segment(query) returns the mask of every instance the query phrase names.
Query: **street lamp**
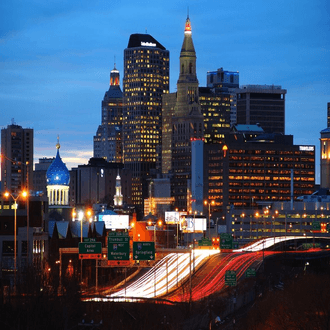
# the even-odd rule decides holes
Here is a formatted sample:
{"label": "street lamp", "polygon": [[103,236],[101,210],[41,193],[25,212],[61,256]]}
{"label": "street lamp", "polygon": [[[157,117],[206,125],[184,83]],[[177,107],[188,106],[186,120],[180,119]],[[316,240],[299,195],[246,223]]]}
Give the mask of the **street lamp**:
{"label": "street lamp", "polygon": [[[13,165],[24,166],[26,167],[26,197],[28,198],[28,194],[30,190],[29,183],[29,177],[30,165],[29,161],[24,162],[15,160],[10,158],[5,155],[4,154],[0,153],[0,162],[1,164],[1,159],[2,157],[13,164]],[[27,263],[29,266],[29,201],[28,199],[26,205],[27,213]]]}
{"label": "street lamp", "polygon": [[209,238],[211,237],[210,232],[210,219],[211,221],[210,216],[211,216],[210,209],[211,205],[215,205],[215,201],[213,200],[211,201],[205,200],[204,203],[205,206],[208,205],[208,219],[209,229],[208,227],[209,231]]}
{"label": "street lamp", "polygon": [[23,191],[20,196],[19,193],[16,197],[11,194],[12,193],[6,192],[5,191],[4,195],[7,199],[10,196],[14,201],[14,289],[16,292],[16,285],[17,259],[17,200],[21,197],[26,198],[28,195],[29,194],[25,191]]}
{"label": "street lamp", "polygon": [[81,243],[83,240],[83,221],[84,213],[83,211],[79,211],[78,214],[78,220],[80,221],[81,227]]}
{"label": "street lamp", "polygon": [[153,224],[153,232],[154,232],[153,234],[154,244],[156,248],[156,230],[157,224],[160,228],[162,226],[162,222],[160,219],[159,221],[154,223],[153,222],[149,220],[148,223],[149,227],[150,226]]}

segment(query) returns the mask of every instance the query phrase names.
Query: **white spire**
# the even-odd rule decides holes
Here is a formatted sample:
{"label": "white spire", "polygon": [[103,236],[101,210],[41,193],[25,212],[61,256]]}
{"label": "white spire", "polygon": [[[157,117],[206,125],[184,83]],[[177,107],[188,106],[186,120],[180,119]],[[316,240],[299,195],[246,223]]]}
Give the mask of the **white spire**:
{"label": "white spire", "polygon": [[114,198],[114,206],[122,206],[123,204],[123,196],[121,190],[121,178],[119,174],[119,168],[118,171],[116,179],[116,188],[115,186],[116,192]]}

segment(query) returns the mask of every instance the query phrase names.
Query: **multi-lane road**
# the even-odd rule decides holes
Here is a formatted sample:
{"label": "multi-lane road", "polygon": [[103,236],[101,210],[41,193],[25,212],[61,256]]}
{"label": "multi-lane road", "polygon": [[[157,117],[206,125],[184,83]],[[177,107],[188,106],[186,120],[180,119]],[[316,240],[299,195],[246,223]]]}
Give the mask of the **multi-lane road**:
{"label": "multi-lane road", "polygon": [[207,250],[197,249],[186,252],[169,253],[145,273],[122,286],[106,296],[97,300],[126,301],[135,301],[140,299],[161,298],[175,302],[194,301],[199,300],[225,288],[225,274],[227,270],[235,271],[238,281],[244,274],[249,267],[258,268],[265,258],[273,254],[282,252],[270,251],[265,250],[273,245],[289,239],[304,239],[304,237],[287,237],[275,237],[260,240],[242,249],[237,249],[230,253],[222,253],[218,250]]}

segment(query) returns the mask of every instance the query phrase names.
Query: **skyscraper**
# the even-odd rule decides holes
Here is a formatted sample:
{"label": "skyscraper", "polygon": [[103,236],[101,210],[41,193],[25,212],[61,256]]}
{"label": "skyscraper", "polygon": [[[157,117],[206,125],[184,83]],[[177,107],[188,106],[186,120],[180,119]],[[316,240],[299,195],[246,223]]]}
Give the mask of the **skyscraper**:
{"label": "skyscraper", "polygon": [[276,133],[285,134],[285,95],[287,91],[280,86],[268,85],[246,85],[236,90],[237,96],[237,124],[255,125],[259,123],[266,133]]}
{"label": "skyscraper", "polygon": [[192,38],[191,23],[188,16],[185,23],[184,38],[180,54],[180,74],[177,83],[177,93],[162,96],[164,104],[163,109],[164,118],[163,123],[164,130],[163,134],[164,140],[162,153],[166,156],[163,161],[162,167],[171,170],[173,174],[171,186],[172,195],[175,199],[175,206],[181,209],[187,210],[190,204],[191,190],[191,139],[203,139],[203,118],[199,98],[199,84],[196,73],[196,54]]}
{"label": "skyscraper", "polygon": [[13,122],[12,124],[1,130],[1,167],[2,191],[19,192],[29,186],[29,190],[31,189],[33,180],[33,129],[27,128],[23,128]]}
{"label": "skyscraper", "polygon": [[230,132],[230,124],[231,106],[230,104],[231,94],[227,91],[220,90],[217,88],[199,87],[199,99],[201,106],[201,110],[203,114],[204,120],[204,133],[205,143],[218,143],[223,142],[226,133]]}
{"label": "skyscraper", "polygon": [[130,168],[133,174],[132,191],[132,201],[142,212],[143,208],[143,199],[148,197],[148,190],[146,178],[150,176],[150,171],[156,167],[156,160],[157,158],[156,147],[161,144],[162,102],[162,94],[168,93],[169,89],[169,51],[149,34],[132,34],[129,39],[128,46],[124,51],[124,69],[123,88],[124,96],[123,119],[123,159],[126,168]]}
{"label": "skyscraper", "polygon": [[110,162],[122,162],[122,121],[123,99],[123,94],[120,88],[120,77],[118,69],[117,71],[116,64],[110,74],[110,85],[109,89],[105,94],[102,104],[102,114],[101,125],[99,125],[96,135],[94,137],[94,158],[103,158]]}
{"label": "skyscraper", "polygon": [[236,89],[239,88],[239,72],[229,71],[225,70],[221,67],[216,71],[211,71],[207,72],[207,87],[212,88],[217,95],[222,95],[225,97],[229,95],[230,109],[230,127],[236,124],[237,118],[237,102]]}

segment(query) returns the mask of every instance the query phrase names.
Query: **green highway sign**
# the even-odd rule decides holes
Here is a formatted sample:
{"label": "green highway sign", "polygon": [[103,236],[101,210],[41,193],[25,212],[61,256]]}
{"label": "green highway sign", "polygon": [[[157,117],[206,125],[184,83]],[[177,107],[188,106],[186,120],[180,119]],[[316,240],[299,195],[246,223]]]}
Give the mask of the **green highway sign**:
{"label": "green highway sign", "polygon": [[79,245],[79,254],[102,254],[102,243],[100,242],[80,242]]}
{"label": "green highway sign", "polygon": [[133,260],[155,260],[155,246],[154,242],[133,242]]}
{"label": "green highway sign", "polygon": [[321,222],[319,221],[313,221],[312,224],[312,230],[315,231],[320,231],[321,229]]}
{"label": "green highway sign", "polygon": [[229,271],[226,271],[225,276],[225,285],[234,286],[238,285],[237,284],[236,272],[231,270],[227,270]]}
{"label": "green highway sign", "polygon": [[231,234],[226,233],[222,233],[221,235],[220,233],[220,249],[232,249],[233,247],[233,239]]}
{"label": "green highway sign", "polygon": [[256,272],[255,268],[249,268],[247,269],[245,274],[247,278],[251,277],[255,277],[256,276]]}
{"label": "green highway sign", "polygon": [[108,237],[108,260],[129,260],[130,245],[129,244],[129,236],[128,232],[109,232]]}
{"label": "green highway sign", "polygon": [[202,239],[198,241],[198,246],[212,246],[212,240],[208,238],[202,238]]}

